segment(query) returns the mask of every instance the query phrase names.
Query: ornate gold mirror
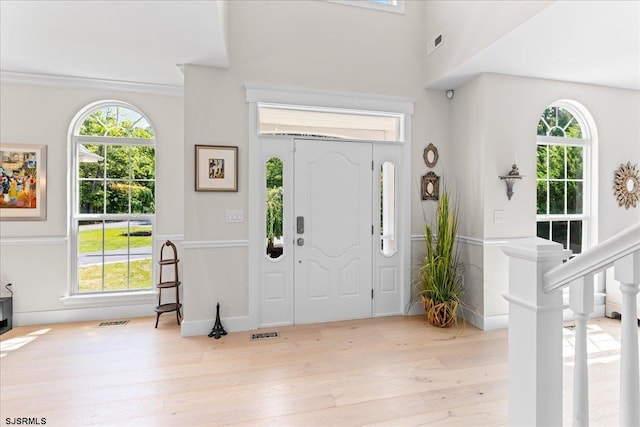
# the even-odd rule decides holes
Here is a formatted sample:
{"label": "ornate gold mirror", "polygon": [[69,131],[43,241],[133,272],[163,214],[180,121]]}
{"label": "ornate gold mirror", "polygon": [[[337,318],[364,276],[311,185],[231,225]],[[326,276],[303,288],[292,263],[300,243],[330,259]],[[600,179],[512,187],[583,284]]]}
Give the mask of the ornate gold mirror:
{"label": "ornate gold mirror", "polygon": [[439,156],[437,148],[431,143],[424,149],[423,156],[423,158],[425,162],[426,165],[431,168],[435,166],[437,162]]}
{"label": "ornate gold mirror", "polygon": [[439,196],[439,181],[440,177],[433,172],[429,172],[422,176],[422,200],[438,200]]}

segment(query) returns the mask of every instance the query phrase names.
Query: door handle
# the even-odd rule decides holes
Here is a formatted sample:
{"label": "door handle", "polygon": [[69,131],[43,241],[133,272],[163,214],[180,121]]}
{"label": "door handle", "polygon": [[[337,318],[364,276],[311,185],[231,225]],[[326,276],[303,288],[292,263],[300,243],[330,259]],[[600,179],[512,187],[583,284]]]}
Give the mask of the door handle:
{"label": "door handle", "polygon": [[301,237],[299,237],[296,241],[297,245],[299,246],[303,246],[304,244],[304,239]]}

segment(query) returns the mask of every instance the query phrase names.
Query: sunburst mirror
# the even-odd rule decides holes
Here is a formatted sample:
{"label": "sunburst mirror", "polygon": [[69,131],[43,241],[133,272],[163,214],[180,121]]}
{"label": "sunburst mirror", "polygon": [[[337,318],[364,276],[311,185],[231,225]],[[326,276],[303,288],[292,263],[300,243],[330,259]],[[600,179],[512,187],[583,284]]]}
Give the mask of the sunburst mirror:
{"label": "sunburst mirror", "polygon": [[627,164],[621,164],[619,168],[615,171],[614,184],[614,194],[620,207],[624,206],[627,209],[632,206],[635,208],[637,206],[640,199],[640,173],[637,166],[627,162]]}

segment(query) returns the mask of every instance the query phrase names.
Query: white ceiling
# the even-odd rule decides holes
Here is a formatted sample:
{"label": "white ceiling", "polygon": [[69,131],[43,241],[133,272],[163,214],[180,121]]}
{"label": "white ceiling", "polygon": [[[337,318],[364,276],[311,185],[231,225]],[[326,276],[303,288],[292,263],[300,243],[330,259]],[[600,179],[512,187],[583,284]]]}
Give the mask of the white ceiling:
{"label": "white ceiling", "polygon": [[[177,65],[186,63],[223,67],[229,66],[221,1],[212,0],[152,1],[147,0],[111,1],[46,1],[0,0],[0,67],[4,76],[37,75],[65,76],[180,88],[184,79]],[[435,89],[454,88],[478,73],[492,72],[626,88],[640,90],[640,0],[626,1],[558,1],[429,86]]]}
{"label": "white ceiling", "polygon": [[441,78],[431,84],[430,88],[443,90],[455,88],[478,73],[489,72],[615,87],[640,90],[640,0],[612,1],[565,1],[554,3]]}
{"label": "white ceiling", "polygon": [[77,77],[159,85],[182,86],[183,77],[178,65],[186,63],[226,67],[228,62],[219,2],[214,0],[178,1],[28,1],[0,0],[0,68],[4,71],[23,73]]}

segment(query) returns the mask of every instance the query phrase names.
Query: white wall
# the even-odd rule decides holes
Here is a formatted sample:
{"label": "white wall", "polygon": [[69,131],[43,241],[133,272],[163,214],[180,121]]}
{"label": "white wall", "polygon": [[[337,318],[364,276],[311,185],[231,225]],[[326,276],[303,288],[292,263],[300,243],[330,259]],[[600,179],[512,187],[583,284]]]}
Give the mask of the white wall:
{"label": "white wall", "polygon": [[[248,240],[248,108],[245,98],[245,83],[324,91],[396,96],[415,99],[413,134],[413,178],[416,183],[412,198],[419,201],[417,186],[420,176],[428,171],[422,160],[422,149],[432,141],[441,151],[440,168],[444,168],[447,160],[448,116],[449,102],[442,93],[425,91],[421,82],[423,17],[424,2],[407,2],[404,15],[351,7],[323,1],[300,2],[277,1],[273,2],[229,2],[229,35],[231,67],[227,70],[187,66],[185,80],[185,240],[187,257],[185,264],[185,327],[200,325],[189,331],[210,329],[216,302],[220,300],[222,316],[232,328],[246,326],[243,320],[249,318],[247,265],[248,247],[217,247]],[[196,193],[189,179],[193,171],[195,144],[239,145],[239,191],[235,193]],[[420,202],[413,205],[412,234],[421,235],[424,221]],[[224,215],[227,209],[243,209],[245,222],[237,224],[225,224]]]}
{"label": "white wall", "polygon": [[424,72],[424,81],[425,87],[430,87],[432,83],[444,76],[485,48],[509,32],[553,3],[553,1],[514,1],[430,0],[425,2],[426,47],[440,33],[443,37],[443,42],[437,50],[427,57]]}
{"label": "white wall", "polygon": [[[598,202],[595,212],[600,241],[609,237],[640,221],[640,209],[626,209],[618,207],[612,189],[614,172],[622,162],[640,163],[640,93],[636,91],[545,80],[490,74],[483,74],[458,89],[452,104],[453,144],[456,155],[454,166],[459,178],[459,193],[462,203],[461,233],[478,240],[465,245],[482,246],[482,251],[463,248],[472,271],[467,276],[468,301],[471,309],[487,321],[493,317],[507,315],[507,305],[501,296],[507,292],[507,259],[499,249],[499,242],[513,238],[535,235],[536,183],[536,130],[540,115],[546,107],[557,100],[570,99],[581,103],[592,114],[597,130],[599,180],[594,189],[598,196]],[[515,161],[525,178],[516,183],[511,201],[507,200],[505,184],[497,177],[506,173]],[[494,210],[504,210],[504,224],[493,223]],[[482,270],[481,275],[476,272],[477,267]]]}
{"label": "white wall", "polygon": [[108,99],[122,100],[136,106],[148,117],[156,131],[157,155],[156,232],[160,239],[164,236],[181,236],[183,220],[182,196],[183,184],[183,97],[151,95],[137,93],[3,83],[0,87],[0,143],[47,144],[47,221],[0,221],[0,270],[2,277],[2,296],[7,295],[3,285],[12,281],[15,290],[14,299],[15,324],[40,323],[117,317],[121,315],[153,315],[153,302],[94,304],[89,306],[65,305],[59,300],[68,294],[68,208],[67,203],[68,133],[70,124],[77,112],[91,102]]}

